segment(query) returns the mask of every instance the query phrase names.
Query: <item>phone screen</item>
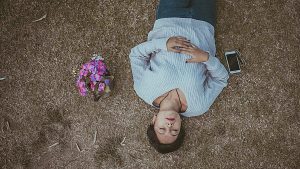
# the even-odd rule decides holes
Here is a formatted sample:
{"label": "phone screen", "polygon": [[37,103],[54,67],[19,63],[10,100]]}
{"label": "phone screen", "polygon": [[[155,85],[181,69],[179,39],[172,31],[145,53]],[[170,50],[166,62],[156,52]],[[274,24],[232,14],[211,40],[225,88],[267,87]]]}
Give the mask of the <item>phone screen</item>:
{"label": "phone screen", "polygon": [[227,57],[228,62],[230,70],[231,71],[241,70],[240,69],[240,67],[238,62],[238,58],[236,53],[232,54],[228,54]]}

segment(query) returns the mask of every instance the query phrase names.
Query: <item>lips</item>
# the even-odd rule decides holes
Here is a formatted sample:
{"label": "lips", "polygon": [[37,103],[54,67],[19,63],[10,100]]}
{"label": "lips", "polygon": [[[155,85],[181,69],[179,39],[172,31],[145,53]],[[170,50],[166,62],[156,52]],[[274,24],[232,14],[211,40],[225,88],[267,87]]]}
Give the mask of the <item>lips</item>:
{"label": "lips", "polygon": [[174,121],[176,119],[174,118],[165,118],[170,121]]}

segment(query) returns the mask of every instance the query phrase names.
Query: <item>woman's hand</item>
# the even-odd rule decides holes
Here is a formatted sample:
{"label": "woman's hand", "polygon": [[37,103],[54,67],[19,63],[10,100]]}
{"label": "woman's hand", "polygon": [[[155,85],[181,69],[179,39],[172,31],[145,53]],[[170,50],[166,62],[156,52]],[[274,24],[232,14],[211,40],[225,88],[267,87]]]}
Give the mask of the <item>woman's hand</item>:
{"label": "woman's hand", "polygon": [[187,59],[186,62],[189,63],[194,63],[205,62],[207,61],[209,57],[209,53],[206,52],[200,49],[196,46],[193,44],[191,44],[191,46],[181,48],[180,51],[180,53],[186,54],[192,56],[192,58],[191,59]]}
{"label": "woman's hand", "polygon": [[190,46],[191,46],[191,45],[190,41],[186,38],[181,36],[175,36],[170,38],[169,38],[167,42],[167,50],[170,51],[178,53],[180,53],[182,48],[186,48]]}

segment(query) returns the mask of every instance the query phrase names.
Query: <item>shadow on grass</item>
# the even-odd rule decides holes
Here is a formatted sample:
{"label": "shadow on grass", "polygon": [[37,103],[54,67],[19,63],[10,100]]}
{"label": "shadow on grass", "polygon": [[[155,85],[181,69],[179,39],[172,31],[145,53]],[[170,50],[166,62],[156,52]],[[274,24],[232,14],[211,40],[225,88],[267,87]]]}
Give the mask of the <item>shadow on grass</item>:
{"label": "shadow on grass", "polygon": [[118,152],[118,147],[120,147],[120,142],[121,144],[122,138],[120,137],[113,137],[115,138],[111,138],[107,139],[105,143],[98,148],[100,149],[97,150],[95,155],[94,158],[97,165],[97,167],[101,168],[105,167],[103,165],[118,167],[122,167],[124,165],[124,161],[122,160],[121,156]]}

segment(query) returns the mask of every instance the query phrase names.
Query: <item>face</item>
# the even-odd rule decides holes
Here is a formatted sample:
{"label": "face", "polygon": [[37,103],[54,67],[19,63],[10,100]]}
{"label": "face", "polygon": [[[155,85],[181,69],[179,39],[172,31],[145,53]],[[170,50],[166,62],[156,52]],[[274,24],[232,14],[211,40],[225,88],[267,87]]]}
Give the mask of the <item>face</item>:
{"label": "face", "polygon": [[159,112],[156,117],[155,115],[153,118],[154,129],[158,139],[162,144],[169,144],[174,142],[177,138],[180,131],[181,123],[181,119],[179,113],[170,111],[167,112]]}

